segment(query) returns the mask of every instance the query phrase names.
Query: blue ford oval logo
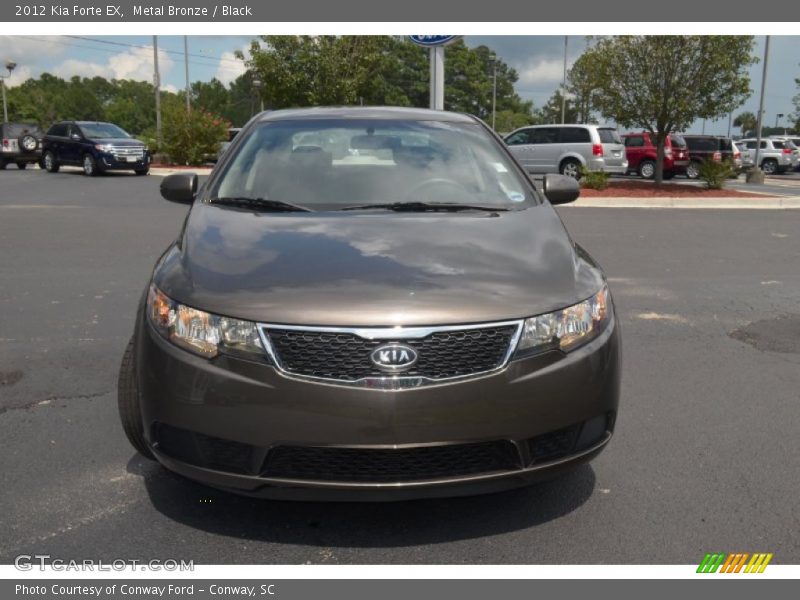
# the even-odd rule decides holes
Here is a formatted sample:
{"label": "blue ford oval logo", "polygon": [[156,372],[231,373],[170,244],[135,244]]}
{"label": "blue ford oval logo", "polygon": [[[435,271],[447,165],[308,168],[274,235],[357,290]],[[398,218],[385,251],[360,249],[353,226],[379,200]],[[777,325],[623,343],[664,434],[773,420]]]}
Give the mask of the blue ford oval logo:
{"label": "blue ford oval logo", "polygon": [[408,38],[415,44],[425,47],[432,47],[446,45],[452,43],[463,36],[458,35],[409,35]]}
{"label": "blue ford oval logo", "polygon": [[389,372],[398,372],[406,370],[412,366],[417,361],[418,357],[417,351],[413,348],[404,344],[394,343],[390,343],[378,347],[372,352],[370,357],[372,362],[380,369]]}

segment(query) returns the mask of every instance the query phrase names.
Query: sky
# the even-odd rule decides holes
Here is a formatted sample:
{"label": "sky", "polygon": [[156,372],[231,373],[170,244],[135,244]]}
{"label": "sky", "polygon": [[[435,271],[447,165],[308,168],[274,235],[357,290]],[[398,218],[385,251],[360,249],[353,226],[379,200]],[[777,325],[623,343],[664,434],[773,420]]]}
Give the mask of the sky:
{"label": "sky", "polygon": [[[152,81],[153,63],[152,36],[0,36],[0,61],[15,60],[18,64],[7,83],[12,86],[46,71],[62,77],[99,75],[109,78],[127,78]],[[560,84],[563,74],[564,36],[466,36],[465,41],[469,46],[486,45],[492,48],[501,59],[516,69],[520,77],[515,89],[523,98],[533,100],[535,107],[541,107]],[[788,116],[793,112],[792,98],[800,92],[793,81],[800,76],[800,36],[772,36],[765,99],[765,125],[774,126],[777,113],[785,114],[778,124],[789,125]],[[226,84],[245,72],[244,64],[234,57],[234,50],[247,50],[252,36],[188,36],[190,81],[209,80],[215,76]],[[159,60],[162,84],[167,90],[176,91],[185,86],[184,53],[184,36],[158,36]],[[758,108],[758,93],[761,84],[763,62],[751,67],[751,87],[754,91],[750,98],[735,114],[746,110],[756,113]],[[586,39],[580,36],[569,36],[567,43],[568,67],[586,49]],[[705,133],[728,134],[728,118],[705,123]],[[758,36],[755,54],[763,59],[764,37]],[[698,121],[686,132],[697,133],[703,132],[703,121]]]}

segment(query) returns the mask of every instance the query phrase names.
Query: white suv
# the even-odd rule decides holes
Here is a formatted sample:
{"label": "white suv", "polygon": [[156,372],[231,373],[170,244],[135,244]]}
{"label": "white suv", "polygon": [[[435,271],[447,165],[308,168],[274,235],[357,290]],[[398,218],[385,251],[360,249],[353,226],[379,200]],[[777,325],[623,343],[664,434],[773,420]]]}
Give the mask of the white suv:
{"label": "white suv", "polygon": [[594,125],[540,125],[524,127],[516,130],[505,137],[505,141],[514,157],[531,174],[558,173],[577,178],[583,171],[602,171],[615,174],[626,174],[628,167],[628,163],[623,142],[616,128]]}
{"label": "white suv", "polygon": [[[798,158],[795,152],[794,144],[789,141],[784,141],[779,139],[763,138],[758,153],[758,159],[761,170],[768,175],[784,173],[786,171],[795,167],[798,163]],[[751,152],[755,161],[757,139],[750,138],[739,141]]]}

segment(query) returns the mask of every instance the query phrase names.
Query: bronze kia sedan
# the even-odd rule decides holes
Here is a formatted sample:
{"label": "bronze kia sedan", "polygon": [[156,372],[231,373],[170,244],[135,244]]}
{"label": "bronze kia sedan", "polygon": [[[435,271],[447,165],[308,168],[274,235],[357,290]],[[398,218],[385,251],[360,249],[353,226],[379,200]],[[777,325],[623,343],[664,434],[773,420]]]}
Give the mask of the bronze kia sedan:
{"label": "bronze kia sedan", "polygon": [[165,199],[192,205],[179,236],[158,261],[142,298],[134,334],[123,360],[119,383],[120,414],[127,436],[140,453],[185,476],[222,489],[262,497],[371,500],[472,494],[511,488],[556,475],[597,455],[611,439],[618,404],[620,373],[620,338],[612,300],[602,270],[586,251],[571,240],[552,205],[576,199],[578,184],[560,176],[546,176],[540,193],[494,133],[477,118],[448,112],[394,108],[316,108],[267,112],[256,117],[243,129],[199,191],[195,174],[175,174],[164,179],[160,188]]}

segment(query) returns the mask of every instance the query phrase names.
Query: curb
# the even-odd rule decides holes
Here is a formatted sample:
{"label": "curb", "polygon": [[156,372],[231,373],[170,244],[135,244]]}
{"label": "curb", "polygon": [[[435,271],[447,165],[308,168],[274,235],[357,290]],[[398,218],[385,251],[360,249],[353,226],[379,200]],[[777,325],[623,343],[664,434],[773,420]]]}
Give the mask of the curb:
{"label": "curb", "polygon": [[208,167],[188,168],[151,167],[150,174],[158,176],[165,176],[177,173],[194,173],[200,176],[207,175],[211,173],[212,168]]}
{"label": "curb", "polygon": [[573,203],[562,205],[583,208],[587,207],[606,208],[645,208],[678,209],[745,209],[752,210],[771,209],[775,210],[800,209],[800,196],[779,196],[781,197],[749,198],[734,197],[720,198],[692,198],[670,197],[657,198],[649,197],[645,198],[623,197],[589,198],[579,199]]}

